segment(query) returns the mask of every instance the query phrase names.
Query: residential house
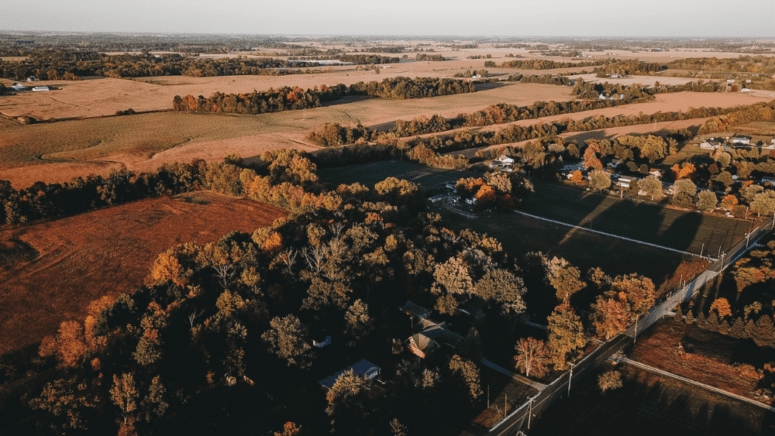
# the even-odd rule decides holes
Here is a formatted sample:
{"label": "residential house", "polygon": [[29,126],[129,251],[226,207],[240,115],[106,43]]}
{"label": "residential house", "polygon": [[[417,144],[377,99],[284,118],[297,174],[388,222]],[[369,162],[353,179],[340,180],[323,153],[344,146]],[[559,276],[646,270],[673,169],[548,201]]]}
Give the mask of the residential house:
{"label": "residential house", "polygon": [[420,331],[407,339],[406,343],[410,352],[424,359],[430,353],[437,349],[439,349],[443,346],[447,346],[453,348],[457,347],[463,340],[462,336],[447,329],[445,323],[438,324],[430,320],[422,318],[419,325]]}
{"label": "residential house", "polygon": [[27,82],[31,82],[38,81],[40,80],[36,77],[34,76],[30,76],[26,79]]}
{"label": "residential house", "polygon": [[639,180],[638,179],[638,178],[630,176],[619,176],[614,186],[618,186],[622,188],[629,189],[631,186],[633,181]]}
{"label": "residential house", "polygon": [[364,376],[369,379],[373,379],[381,374],[381,368],[378,366],[366,360],[362,360],[319,381],[319,383],[325,390],[331,389],[342,374],[351,369],[357,375]]}
{"label": "residential house", "polygon": [[447,194],[440,194],[429,198],[429,202],[430,200],[433,204],[434,203],[444,200],[446,197],[447,199]]}
{"label": "residential house", "polygon": [[11,89],[18,91],[23,91],[28,89],[29,88],[19,83],[14,83],[11,87]]}
{"label": "residential house", "polygon": [[500,157],[495,160],[501,164],[499,165],[512,165],[516,162],[515,161],[514,159],[505,155],[501,155]]}
{"label": "residential house", "polygon": [[712,149],[717,149],[723,146],[724,141],[720,138],[710,138],[700,143],[700,148],[705,149],[714,150]]}
{"label": "residential house", "polygon": [[505,165],[501,167],[501,171],[503,172],[507,172],[509,173],[513,172],[513,167],[510,165]]}
{"label": "residential house", "polygon": [[763,185],[767,183],[768,183],[771,185],[775,186],[775,178],[767,176],[761,178],[760,184]]}
{"label": "residential house", "polygon": [[732,138],[732,142],[733,144],[746,145],[750,145],[750,140],[751,142],[752,137],[749,136],[736,134]]}

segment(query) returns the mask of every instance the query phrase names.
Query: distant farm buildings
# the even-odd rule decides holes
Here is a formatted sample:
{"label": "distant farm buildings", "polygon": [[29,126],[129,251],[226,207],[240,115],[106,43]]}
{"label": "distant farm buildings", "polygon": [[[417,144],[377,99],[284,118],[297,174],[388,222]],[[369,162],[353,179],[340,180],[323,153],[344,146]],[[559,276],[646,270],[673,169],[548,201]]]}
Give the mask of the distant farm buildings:
{"label": "distant farm buildings", "polygon": [[23,91],[28,89],[29,88],[20,83],[14,83],[10,88],[16,91]]}
{"label": "distant farm buildings", "polygon": [[724,143],[724,140],[720,138],[710,138],[700,143],[700,148],[705,149],[714,150],[712,149],[717,149],[722,147]]}

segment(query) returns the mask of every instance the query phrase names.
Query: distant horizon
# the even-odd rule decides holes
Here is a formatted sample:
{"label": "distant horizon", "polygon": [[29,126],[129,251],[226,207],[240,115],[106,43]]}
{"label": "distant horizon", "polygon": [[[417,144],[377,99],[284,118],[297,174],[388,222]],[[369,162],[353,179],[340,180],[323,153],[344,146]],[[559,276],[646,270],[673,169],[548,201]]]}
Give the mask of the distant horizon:
{"label": "distant horizon", "polygon": [[576,38],[593,39],[615,39],[620,40],[635,39],[700,40],[771,40],[775,43],[775,34],[771,36],[719,36],[697,35],[675,36],[643,35],[521,35],[515,34],[511,35],[501,34],[377,34],[319,33],[254,33],[200,32],[174,32],[152,31],[88,31],[37,29],[8,29],[0,28],[0,36],[5,33],[27,33],[38,34],[45,33],[97,35],[101,34],[120,35],[133,35],[138,34],[143,35],[182,36],[195,35],[265,37],[334,37],[405,38],[513,38],[528,39],[532,38],[541,39],[572,39]]}
{"label": "distant horizon", "polygon": [[279,2],[232,0],[224,3],[199,0],[136,0],[130,3],[118,3],[93,0],[79,0],[76,4],[51,0],[28,0],[7,5],[0,19],[0,31],[171,34],[238,35],[433,36],[471,36],[573,38],[577,37],[616,38],[775,38],[772,19],[775,14],[775,3],[771,0],[744,0],[731,6],[724,0],[616,0],[597,0],[591,4],[570,0],[547,0],[540,2],[493,0],[483,5],[461,0],[396,0],[386,3],[365,3],[353,0],[339,0],[324,3],[290,0]]}

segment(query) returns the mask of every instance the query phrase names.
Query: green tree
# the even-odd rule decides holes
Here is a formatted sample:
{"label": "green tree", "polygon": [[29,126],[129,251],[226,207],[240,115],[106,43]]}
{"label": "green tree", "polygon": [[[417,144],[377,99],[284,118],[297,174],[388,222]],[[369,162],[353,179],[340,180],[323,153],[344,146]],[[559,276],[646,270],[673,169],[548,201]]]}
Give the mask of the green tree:
{"label": "green tree", "polygon": [[368,315],[368,306],[359,299],[355,301],[345,314],[345,335],[350,338],[348,345],[353,346],[360,344],[371,332],[374,328],[374,320]]}
{"label": "green tree", "polygon": [[704,211],[712,211],[717,207],[718,201],[716,194],[712,191],[704,190],[699,193],[697,201],[697,208]]}
{"label": "green tree", "polygon": [[610,174],[604,171],[600,170],[594,170],[589,173],[589,185],[593,190],[597,191],[601,191],[609,188],[611,184]]}

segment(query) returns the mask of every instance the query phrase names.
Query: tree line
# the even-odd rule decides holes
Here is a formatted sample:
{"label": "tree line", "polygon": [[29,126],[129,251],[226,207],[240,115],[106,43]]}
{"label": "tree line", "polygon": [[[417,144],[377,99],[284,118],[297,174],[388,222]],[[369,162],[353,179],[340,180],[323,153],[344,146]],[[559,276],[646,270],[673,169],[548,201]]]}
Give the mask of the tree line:
{"label": "tree line", "polygon": [[[501,68],[532,69],[539,70],[563,68],[600,66],[608,64],[615,61],[609,60],[588,61],[576,62],[564,62],[542,59],[527,59],[523,60],[517,60],[505,61],[498,66]],[[494,67],[497,65],[491,64],[490,66]]]}
{"label": "tree line", "polygon": [[[42,79],[55,80],[66,80],[65,75],[69,77],[100,76],[118,78],[126,77],[171,76],[178,75],[198,77],[208,77],[232,75],[276,75],[302,72],[298,69],[320,67],[320,63],[313,61],[293,62],[283,59],[242,57],[205,58],[175,54],[152,55],[148,53],[144,54],[132,54],[110,55],[102,53],[88,52],[35,51],[21,62],[0,61],[0,77],[18,80],[23,80],[33,75]],[[342,62],[357,64],[394,63],[399,62],[400,58],[361,54],[339,54],[333,57]]]}
{"label": "tree line", "polygon": [[226,94],[217,92],[208,98],[201,96],[196,98],[190,95],[183,97],[175,96],[173,100],[173,110],[202,113],[226,113],[255,114],[320,107],[323,103],[340,99],[347,96],[358,95],[392,99],[406,99],[423,98],[464,93],[475,92],[475,85],[464,81],[448,79],[395,77],[385,79],[381,82],[372,81],[367,83],[359,82],[348,86],[340,84],[329,87],[325,85],[304,90],[298,87],[284,87],[277,90],[272,89],[268,91],[236,94]]}

